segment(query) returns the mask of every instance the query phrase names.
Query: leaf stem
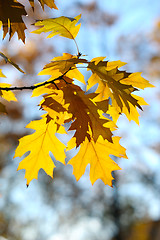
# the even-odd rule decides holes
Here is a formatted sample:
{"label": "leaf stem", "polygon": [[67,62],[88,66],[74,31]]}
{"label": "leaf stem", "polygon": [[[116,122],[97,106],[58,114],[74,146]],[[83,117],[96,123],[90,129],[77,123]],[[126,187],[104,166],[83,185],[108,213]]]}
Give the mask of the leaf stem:
{"label": "leaf stem", "polygon": [[81,55],[81,53],[80,53],[78,45],[75,39],[73,38],[74,41],[77,49],[77,56],[80,57]]}

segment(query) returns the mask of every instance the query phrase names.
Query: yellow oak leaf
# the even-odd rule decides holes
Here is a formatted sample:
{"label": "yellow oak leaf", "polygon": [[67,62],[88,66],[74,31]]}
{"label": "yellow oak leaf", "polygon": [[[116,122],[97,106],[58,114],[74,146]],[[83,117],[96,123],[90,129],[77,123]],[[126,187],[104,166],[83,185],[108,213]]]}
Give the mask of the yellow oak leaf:
{"label": "yellow oak leaf", "polygon": [[119,60],[117,61],[115,61],[107,62],[106,70],[109,71],[116,68],[119,68],[127,64],[128,63],[122,62]]}
{"label": "yellow oak leaf", "polygon": [[50,176],[53,177],[53,170],[55,166],[49,154],[52,153],[56,160],[60,161],[61,163],[65,164],[65,152],[64,154],[65,145],[54,135],[57,131],[57,125],[56,125],[54,120],[51,120],[47,122],[47,118],[48,117],[44,116],[41,120],[33,121],[29,124],[28,123],[27,128],[31,128],[35,130],[37,130],[32,134],[24,137],[19,140],[19,145],[16,150],[14,158],[17,157],[22,157],[25,153],[30,152],[19,164],[18,170],[22,169],[26,169],[25,177],[27,180],[27,186],[34,179],[38,179],[38,173],[41,168]]}
{"label": "yellow oak leaf", "polygon": [[93,58],[91,61],[92,63],[93,61],[95,65],[99,65],[97,64],[99,63],[105,59],[107,57],[95,57],[97,58]]}
{"label": "yellow oak leaf", "polygon": [[38,75],[51,75],[51,78],[48,80],[57,78],[63,74],[66,73],[65,75],[70,78],[73,78],[83,83],[84,84],[86,84],[84,79],[84,75],[77,69],[76,64],[88,63],[86,62],[88,61],[84,59],[80,59],[76,56],[72,55],[68,53],[63,53],[63,56],[56,57],[52,59],[52,60],[49,64],[45,65],[43,69]]}
{"label": "yellow oak leaf", "polygon": [[92,74],[88,81],[87,89],[89,89],[96,84],[99,84],[95,92],[99,94],[94,98],[94,101],[101,101],[105,99],[112,99],[111,104],[107,113],[109,113],[114,121],[116,122],[120,114],[123,113],[126,115],[129,120],[134,120],[138,125],[139,121],[138,118],[139,114],[136,107],[142,110],[141,103],[137,97],[132,93],[138,89],[143,89],[147,87],[155,87],[140,75],[142,73],[126,73],[128,72],[118,70],[118,67],[122,67],[125,63],[118,61],[111,62],[103,61],[103,58],[96,58],[88,63],[88,70],[92,70]]}
{"label": "yellow oak leaf", "polygon": [[[53,92],[53,89],[48,87],[49,84],[45,86],[40,86],[36,88],[33,90],[31,98],[32,97],[37,97],[44,94],[48,94]],[[38,83],[39,84],[35,84],[35,86],[40,84]]]}
{"label": "yellow oak leaf", "polygon": [[[128,111],[123,105],[122,113],[124,113],[129,121],[134,121],[138,126],[139,124],[139,117],[140,115],[136,108],[131,104],[129,103],[130,108],[130,112],[128,112]],[[112,118],[112,119],[116,124],[118,119],[120,115],[120,114],[114,106],[110,105],[109,104],[109,108],[107,112]],[[144,100],[143,98],[136,95],[132,95],[134,94],[131,95],[135,97],[134,98],[138,100],[139,105],[143,106],[144,105],[148,105]]]}
{"label": "yellow oak leaf", "polygon": [[[140,114],[139,113],[135,107],[129,103],[130,105],[130,112],[128,112],[126,108],[123,108],[123,112],[126,116],[129,121],[131,121],[131,120],[135,122],[136,122],[137,125],[139,125],[139,118]],[[138,102],[141,106],[148,105],[143,98],[136,95],[132,95],[134,94],[131,95],[135,97],[134,98],[138,100]]]}
{"label": "yellow oak leaf", "polygon": [[48,38],[50,38],[56,35],[60,35],[60,36],[75,40],[75,38],[77,35],[79,31],[81,24],[76,25],[80,19],[81,17],[81,15],[79,15],[74,18],[71,18],[63,16],[57,18],[53,18],[41,20],[36,22],[34,25],[40,27],[40,28],[32,32],[33,33],[39,34],[43,32],[51,32],[48,36]]}
{"label": "yellow oak leaf", "polygon": [[[101,135],[95,143],[92,138],[89,142],[88,138],[85,138],[85,140],[80,146],[79,152],[67,163],[73,165],[73,173],[77,181],[80,179],[85,172],[85,170],[88,164],[90,164],[90,180],[93,186],[94,182],[98,179],[101,179],[104,183],[105,184],[109,184],[107,185],[112,186],[112,182],[113,178],[111,174],[112,171],[121,169],[110,157],[110,155],[115,155],[113,156],[127,158],[126,154],[125,153],[125,148],[122,147],[119,143],[120,138],[118,137],[113,137],[113,143],[108,142],[108,141],[103,139]],[[75,140],[73,137],[68,144],[68,150],[69,150],[75,147]]]}
{"label": "yellow oak leaf", "polygon": [[133,73],[131,74],[126,78],[121,79],[120,81],[122,84],[131,85],[140,89],[144,89],[148,87],[155,87],[154,85],[150,84],[148,80],[144,79],[141,75],[143,73],[139,72],[135,72],[137,73]]}
{"label": "yellow oak leaf", "polygon": [[[6,100],[9,101],[17,101],[17,100],[13,92],[4,90],[0,90],[0,96]],[[2,87],[3,88],[7,88],[11,87],[11,84],[4,83],[0,83],[0,89]]]}
{"label": "yellow oak leaf", "polygon": [[129,102],[134,106],[138,106],[141,110],[141,106],[138,103],[136,99],[134,99],[131,95],[131,93],[137,89],[132,86],[133,85],[128,85],[120,83],[120,80],[124,78],[128,77],[129,74],[123,71],[120,71],[116,68],[113,69],[109,71],[106,70],[107,65],[107,61],[100,61],[98,64],[93,61],[91,61],[88,65],[88,69],[90,69],[93,73],[89,79],[88,81],[88,85],[87,89],[89,89],[97,83],[98,83],[98,87],[96,91],[96,93],[100,93],[99,94],[96,98],[97,101],[99,101],[110,98],[112,99],[112,104],[113,106],[115,102],[120,110],[117,111],[121,112],[124,104],[128,110],[129,112],[130,110],[129,106],[128,102]]}

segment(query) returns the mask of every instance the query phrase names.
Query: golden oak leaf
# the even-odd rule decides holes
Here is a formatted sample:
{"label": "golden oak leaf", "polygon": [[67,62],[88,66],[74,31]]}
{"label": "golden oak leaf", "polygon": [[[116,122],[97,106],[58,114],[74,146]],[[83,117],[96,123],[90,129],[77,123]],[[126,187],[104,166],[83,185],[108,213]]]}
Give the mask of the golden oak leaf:
{"label": "golden oak leaf", "polygon": [[[38,0],[40,3],[44,11],[44,6],[45,4],[49,7],[51,8],[58,9],[56,5],[55,6],[55,1],[53,0]],[[34,0],[29,0],[30,3],[33,8],[34,6]]]}
{"label": "golden oak leaf", "polygon": [[71,18],[63,16],[56,18],[52,18],[38,21],[33,25],[40,27],[40,28],[32,32],[33,33],[39,34],[43,32],[52,32],[47,36],[50,38],[56,35],[60,35],[60,36],[75,40],[75,38],[77,35],[79,31],[81,24],[76,25],[79,20],[81,17],[81,15],[76,16],[78,17],[72,18]]}
{"label": "golden oak leaf", "polygon": [[[121,169],[110,157],[110,155],[115,155],[113,156],[127,158],[126,153],[125,155],[125,150],[119,143],[120,138],[118,137],[113,137],[113,143],[109,142],[105,140],[100,136],[96,142],[91,139],[90,142],[87,137],[86,137],[84,142],[80,145],[80,147],[79,151],[76,156],[75,156],[67,163],[72,165],[73,167],[73,173],[76,178],[77,182],[85,172],[85,170],[88,164],[90,164],[90,180],[93,185],[97,179],[101,179],[104,183],[110,185],[108,186],[112,186],[112,182],[113,178],[111,174],[112,171]],[[75,147],[75,140],[73,137],[68,144],[68,150],[69,150]]]}
{"label": "golden oak leaf", "polygon": [[129,104],[129,102],[134,106],[139,108],[142,109],[135,98],[132,97],[131,93],[137,89],[135,88],[131,85],[121,84],[120,80],[129,76],[130,74],[127,73],[123,71],[120,71],[116,68],[113,69],[108,71],[106,69],[107,65],[107,61],[102,61],[98,62],[98,64],[93,61],[95,60],[92,60],[88,65],[88,67],[93,73],[89,79],[88,82],[88,89],[89,89],[98,82],[98,87],[96,91],[96,93],[100,93],[99,94],[96,98],[97,101],[100,101],[104,99],[108,99],[110,97],[112,100],[112,105],[116,104],[117,109],[120,113],[122,111],[123,105],[130,111]]}
{"label": "golden oak leaf", "polygon": [[147,105],[145,104],[141,104],[142,100],[143,99],[139,100],[137,96],[132,94],[133,92],[138,90],[137,88],[143,89],[147,87],[155,87],[142,77],[141,78],[141,73],[126,73],[128,72],[118,70],[118,68],[126,64],[124,62],[118,61],[111,62],[103,61],[104,57],[99,57],[101,58],[96,58],[92,59],[92,61],[88,63],[88,69],[92,71],[92,74],[88,81],[87,89],[89,89],[93,86],[98,83],[98,86],[95,92],[98,93],[94,101],[102,101],[103,99],[107,99],[111,98],[112,102],[107,113],[109,113],[114,121],[116,122],[120,114],[123,113],[126,115],[129,120],[134,120],[138,125],[139,121],[138,118],[139,114],[136,108],[137,107],[142,110],[141,105]]}
{"label": "golden oak leaf", "polygon": [[2,21],[3,27],[3,38],[5,38],[6,34],[9,33],[10,38],[10,40],[16,31],[18,35],[18,38],[25,42],[25,35],[24,31],[26,28],[26,27],[22,19],[22,15],[26,15],[26,12],[23,5],[21,4],[16,0],[0,0],[0,21]]}
{"label": "golden oak leaf", "polygon": [[88,61],[84,59],[80,59],[76,56],[72,55],[68,53],[63,53],[63,56],[53,58],[51,62],[52,63],[47,64],[39,74],[40,75],[51,75],[51,79],[54,78],[54,79],[60,76],[65,73],[66,73],[66,76],[70,78],[74,78],[83,83],[84,84],[85,84],[84,75],[76,68],[76,64],[88,63],[86,62]]}
{"label": "golden oak leaf", "polygon": [[122,62],[119,60],[117,61],[115,61],[107,62],[106,70],[109,71],[116,68],[119,68],[127,64],[128,63]]}
{"label": "golden oak leaf", "polygon": [[24,137],[19,140],[19,145],[16,150],[15,152],[15,156],[13,157],[22,157],[25,153],[30,152],[28,156],[27,156],[21,161],[19,165],[18,170],[22,169],[26,169],[25,177],[27,180],[27,186],[34,179],[38,179],[38,173],[41,168],[50,176],[53,177],[53,170],[55,166],[49,154],[51,151],[55,158],[55,159],[59,161],[64,164],[65,164],[65,152],[64,154],[65,145],[54,135],[57,131],[57,125],[56,125],[54,120],[51,120],[47,122],[47,117],[44,116],[41,120],[33,121],[29,124],[28,123],[27,128],[31,128],[35,130],[37,130],[32,134]]}
{"label": "golden oak leaf", "polygon": [[[130,112],[128,112],[128,111],[123,105],[122,113],[124,113],[129,121],[134,121],[138,126],[139,124],[139,117],[140,115],[136,108],[131,104],[129,103],[130,108]],[[109,106],[109,110],[107,112],[112,118],[112,120],[116,123],[120,115],[120,114],[114,106],[110,105]],[[136,95],[134,95],[134,98],[138,100],[138,102],[141,106],[146,105],[148,105],[144,100],[143,98]]]}
{"label": "golden oak leaf", "polygon": [[[6,100],[9,101],[17,101],[17,100],[13,92],[4,90],[0,90],[0,96]],[[8,88],[12,85],[10,84],[4,83],[0,83],[0,89],[1,87],[4,88]]]}
{"label": "golden oak leaf", "polygon": [[[31,98],[32,97],[37,97],[44,94],[51,93],[54,91],[50,88],[48,88],[48,84],[47,86],[42,86],[38,87],[33,90]],[[35,86],[37,85],[36,83]],[[39,86],[39,83],[38,84]]]}
{"label": "golden oak leaf", "polygon": [[[130,105],[130,112],[127,111],[125,107],[123,110],[123,114],[124,113],[129,121],[131,121],[131,120],[137,123],[138,126],[139,124],[139,117],[140,115],[135,107],[129,103]],[[136,95],[132,95],[134,94],[131,95],[135,97],[134,98],[138,100],[139,105],[143,106],[144,105],[148,105],[143,98]]]}
{"label": "golden oak leaf", "polygon": [[[67,86],[63,88],[63,92],[66,105],[67,104],[69,104],[68,109],[68,113],[71,113],[73,122],[70,127],[69,130],[76,130],[74,136],[76,139],[77,148],[84,140],[87,135],[88,139],[92,137],[96,142],[100,134],[104,139],[106,139],[111,142],[112,142],[112,133],[109,127],[104,127],[105,122],[106,123],[111,121],[110,120],[105,118],[99,114],[100,102],[98,106],[97,106],[95,102],[94,104],[92,100],[95,96],[95,94],[85,94],[81,89],[81,88],[72,84],[73,85],[67,85]],[[104,101],[106,106],[105,110],[107,110],[108,106],[108,101]],[[92,134],[90,136],[88,132],[90,126]],[[102,107],[104,110],[104,103],[102,103]]]}
{"label": "golden oak leaf", "polygon": [[121,79],[120,81],[122,84],[131,85],[135,87],[140,89],[144,89],[148,87],[155,87],[154,85],[150,84],[148,80],[147,80],[142,77],[140,72],[135,72],[137,73],[133,73],[131,74],[126,78]]}

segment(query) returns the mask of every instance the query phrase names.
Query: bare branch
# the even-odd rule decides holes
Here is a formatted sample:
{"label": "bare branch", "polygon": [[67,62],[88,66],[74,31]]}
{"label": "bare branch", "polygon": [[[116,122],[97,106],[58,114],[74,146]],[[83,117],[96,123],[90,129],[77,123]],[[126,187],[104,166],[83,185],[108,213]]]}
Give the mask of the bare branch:
{"label": "bare branch", "polygon": [[61,79],[65,80],[63,78],[67,72],[71,70],[71,68],[69,69],[64,73],[60,76],[54,79],[49,80],[51,81],[46,81],[42,83],[40,83],[36,85],[29,86],[17,87],[0,87],[0,90],[10,91],[21,90],[21,91],[24,90],[33,90],[42,86],[44,86],[48,84],[53,83],[57,89],[59,89],[55,82],[57,80]]}

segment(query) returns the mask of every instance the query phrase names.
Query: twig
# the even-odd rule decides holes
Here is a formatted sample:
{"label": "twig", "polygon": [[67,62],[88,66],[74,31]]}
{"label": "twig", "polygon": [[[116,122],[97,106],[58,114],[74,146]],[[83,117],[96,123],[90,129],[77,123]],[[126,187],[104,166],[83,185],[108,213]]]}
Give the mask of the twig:
{"label": "twig", "polygon": [[46,81],[42,83],[40,83],[36,85],[29,86],[17,87],[0,87],[0,90],[10,91],[21,90],[21,91],[24,90],[33,90],[42,86],[44,86],[48,84],[53,83],[58,90],[59,90],[59,89],[55,82],[57,80],[61,79],[65,80],[63,78],[65,74],[68,74],[66,73],[72,69],[68,69],[67,71],[60,76],[56,78],[49,81]]}

